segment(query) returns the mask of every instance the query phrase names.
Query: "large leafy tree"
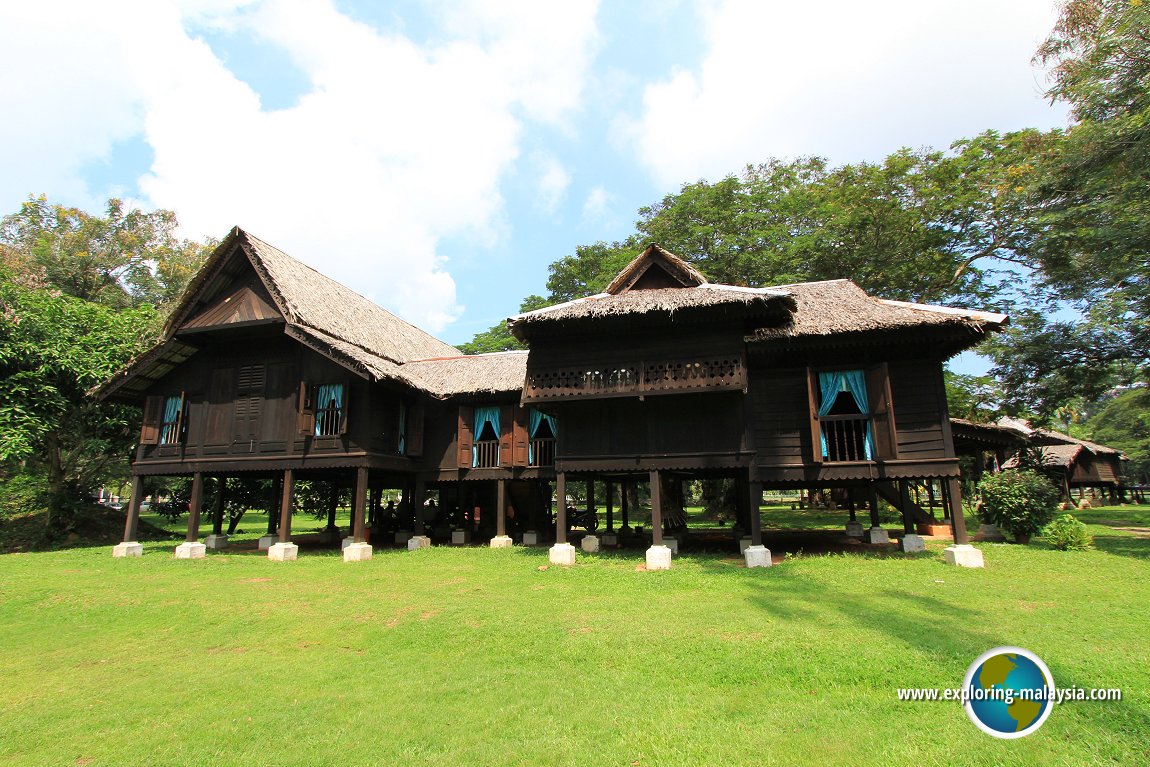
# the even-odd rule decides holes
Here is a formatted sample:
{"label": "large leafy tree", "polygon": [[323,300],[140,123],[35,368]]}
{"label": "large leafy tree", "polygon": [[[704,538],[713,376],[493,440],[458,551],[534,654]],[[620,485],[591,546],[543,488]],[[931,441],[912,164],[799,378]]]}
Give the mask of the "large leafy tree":
{"label": "large leafy tree", "polygon": [[1100,443],[1123,451],[1129,460],[1128,481],[1139,484],[1150,482],[1150,389],[1139,387],[1126,390],[1105,399],[1099,410],[1090,417],[1086,424],[1092,439]]}
{"label": "large leafy tree", "polygon": [[121,367],[140,346],[141,337],[156,315],[152,307],[117,309],[48,290],[26,286],[5,269],[0,272],[0,461],[44,474],[48,482],[50,523],[66,527],[71,521],[79,503],[115,463],[124,463],[135,437],[136,414],[132,408],[95,402],[85,393]]}
{"label": "large leafy tree", "polygon": [[1069,102],[1075,122],[1062,138],[1037,153],[1033,202],[1042,232],[1034,252],[1047,286],[1078,308],[1081,317],[1068,319],[1036,314],[1003,339],[996,352],[996,373],[1006,380],[1014,406],[1029,405],[1046,417],[1064,401],[1080,394],[1090,398],[1117,382],[1147,379],[1150,352],[1150,4],[1136,0],[1070,0],[1063,5],[1057,25],[1038,52],[1038,59],[1050,67],[1053,77],[1049,96]]}

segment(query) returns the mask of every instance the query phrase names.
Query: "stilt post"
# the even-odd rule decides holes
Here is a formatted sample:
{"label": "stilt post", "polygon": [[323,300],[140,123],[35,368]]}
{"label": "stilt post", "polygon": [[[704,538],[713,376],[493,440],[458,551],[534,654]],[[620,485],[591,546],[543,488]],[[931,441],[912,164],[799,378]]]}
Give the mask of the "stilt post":
{"label": "stilt post", "polygon": [[189,505],[189,515],[186,542],[193,543],[198,542],[200,517],[203,498],[203,474],[196,471],[193,475],[193,481]]}
{"label": "stilt post", "polygon": [[352,511],[352,534],[354,543],[364,543],[366,539],[365,530],[365,511],[367,503],[368,483],[368,467],[358,467],[356,471],[356,477]]}
{"label": "stilt post", "polygon": [[652,546],[663,546],[662,508],[662,498],[661,475],[658,470],[651,470],[649,476],[650,486],[651,512]]}
{"label": "stilt post", "polygon": [[280,543],[289,543],[291,536],[291,522],[295,480],[293,469],[285,469],[281,487],[280,512],[278,529],[279,535],[278,539]]}

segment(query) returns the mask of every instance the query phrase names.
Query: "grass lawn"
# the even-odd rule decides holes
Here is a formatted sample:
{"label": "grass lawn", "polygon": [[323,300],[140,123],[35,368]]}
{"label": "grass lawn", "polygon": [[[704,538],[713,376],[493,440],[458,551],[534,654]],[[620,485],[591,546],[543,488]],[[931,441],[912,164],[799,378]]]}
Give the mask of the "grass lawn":
{"label": "grass lawn", "polygon": [[[435,548],[419,551],[380,550],[372,561],[345,565],[336,553],[302,552],[298,562],[274,563],[254,553],[213,554],[203,561],[175,561],[171,541],[149,544],[141,559],[112,559],[108,546],[0,556],[0,765],[734,765],[738,764],[1029,765],[1146,764],[1150,731],[1150,537],[1150,510],[1134,507],[1076,512],[1099,537],[1097,551],[1061,553],[1041,545],[980,544],[988,567],[971,571],[943,565],[939,541],[924,555],[796,557],[769,569],[745,570],[733,556],[683,556],[669,572],[637,572],[641,553],[581,555],[572,569],[548,567],[546,549]],[[1021,645],[1045,659],[1059,686],[1122,687],[1120,703],[1067,702],[1056,708],[1039,732],[1017,741],[997,741],[974,728],[958,704],[898,702],[897,687],[956,687],[976,655],[1002,644]],[[258,536],[262,516],[240,525]]]}

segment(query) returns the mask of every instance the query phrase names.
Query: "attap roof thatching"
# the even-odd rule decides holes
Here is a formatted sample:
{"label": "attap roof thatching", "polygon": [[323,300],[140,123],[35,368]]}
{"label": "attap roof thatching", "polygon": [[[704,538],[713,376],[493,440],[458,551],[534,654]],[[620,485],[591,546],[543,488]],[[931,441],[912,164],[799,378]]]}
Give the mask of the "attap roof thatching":
{"label": "attap roof thatching", "polygon": [[1025,435],[1032,443],[1046,447],[1052,447],[1076,445],[1084,448],[1097,455],[1106,455],[1119,456],[1124,455],[1121,451],[1107,446],[1076,438],[1058,431],[1031,426],[1029,422],[1022,419],[1002,417],[995,423],[999,426],[1017,431]]}
{"label": "attap roof thatching", "polygon": [[401,366],[400,373],[413,385],[435,396],[442,398],[459,395],[512,393],[521,391],[526,375],[528,351],[511,351],[477,355],[468,355],[413,361]]}

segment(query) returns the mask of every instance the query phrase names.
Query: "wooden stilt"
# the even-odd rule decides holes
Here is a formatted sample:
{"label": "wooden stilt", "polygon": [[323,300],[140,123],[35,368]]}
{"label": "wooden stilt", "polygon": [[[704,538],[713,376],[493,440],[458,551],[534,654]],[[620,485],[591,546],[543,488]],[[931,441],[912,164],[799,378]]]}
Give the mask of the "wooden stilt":
{"label": "wooden stilt", "polygon": [[497,537],[506,537],[506,531],[507,482],[503,479],[497,480],[496,523],[496,533]]}
{"label": "wooden stilt", "polygon": [[904,528],[904,533],[909,534],[915,533],[915,527],[914,520],[910,511],[911,510],[909,482],[906,480],[899,480],[899,498]]}
{"label": "wooden stilt", "polygon": [[421,478],[416,478],[413,497],[413,508],[415,523],[415,536],[425,536],[425,515],[424,504],[426,492],[426,482]]}
{"label": "wooden stilt", "polygon": [[143,487],[142,478],[138,475],[132,475],[131,480],[131,493],[125,525],[123,543],[135,542],[138,529],[139,514],[143,497]]}
{"label": "wooden stilt", "polygon": [[556,507],[555,526],[556,544],[567,544],[566,486],[566,479],[564,471],[556,473],[556,496],[555,501]]}
{"label": "wooden stilt", "polygon": [[291,536],[291,523],[295,478],[293,469],[286,469],[282,480],[281,491],[279,529],[279,543],[289,543]]}
{"label": "wooden stilt", "polygon": [[869,483],[869,507],[871,524],[873,528],[881,527],[880,522],[878,508],[878,496],[877,491],[873,482]]}
{"label": "wooden stilt", "polygon": [[629,501],[630,495],[628,482],[625,481],[620,483],[620,508],[622,525],[621,530],[630,532],[629,519]]}
{"label": "wooden stilt", "polygon": [[355,489],[353,495],[352,518],[352,534],[354,543],[364,543],[366,539],[365,518],[365,510],[367,502],[368,484],[368,467],[359,467],[356,471]]}
{"label": "wooden stilt", "polygon": [[948,489],[953,535],[955,544],[968,544],[969,540],[962,505],[961,484],[958,478],[951,478],[945,481]]}
{"label": "wooden stilt", "polygon": [[220,475],[216,477],[216,495],[214,499],[212,516],[213,528],[213,534],[218,536],[223,534],[223,520],[226,501],[227,481],[225,476]]}
{"label": "wooden stilt", "polygon": [[189,505],[189,515],[186,542],[193,543],[198,542],[200,516],[203,499],[203,474],[197,471],[193,476],[193,481]]}
{"label": "wooden stilt", "polygon": [[662,521],[663,503],[662,499],[663,495],[661,484],[661,475],[658,470],[654,470],[649,473],[651,508],[651,520],[652,546],[663,546],[663,530]]}
{"label": "wooden stilt", "polygon": [[749,512],[751,546],[762,546],[761,519],[762,484],[758,482],[748,482],[747,486],[749,497],[749,502],[748,506]]}
{"label": "wooden stilt", "polygon": [[614,526],[614,483],[608,480],[605,484],[606,499],[605,497],[606,511],[606,528],[608,533],[613,532]]}

